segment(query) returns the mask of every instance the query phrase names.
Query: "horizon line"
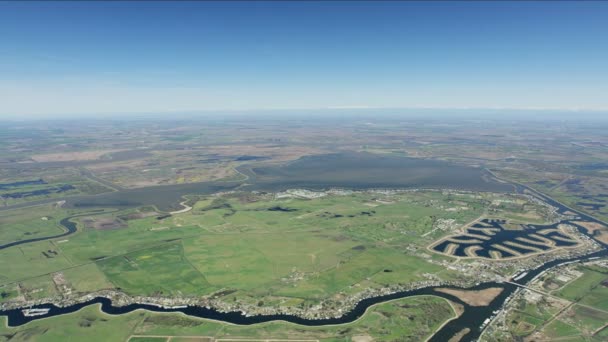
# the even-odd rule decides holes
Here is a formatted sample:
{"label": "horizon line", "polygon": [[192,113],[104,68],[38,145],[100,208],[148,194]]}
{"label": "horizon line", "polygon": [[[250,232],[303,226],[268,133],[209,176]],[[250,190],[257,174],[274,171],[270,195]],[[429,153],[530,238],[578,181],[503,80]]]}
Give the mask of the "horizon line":
{"label": "horizon line", "polygon": [[355,111],[392,110],[427,110],[450,111],[448,110],[461,111],[467,110],[474,111],[488,110],[495,111],[510,111],[519,112],[523,111],[542,112],[548,112],[550,111],[580,113],[580,112],[597,113],[608,113],[608,108],[560,107],[505,107],[497,106],[493,107],[459,106],[454,107],[442,106],[416,106],[394,107],[383,107],[359,105],[345,105],[343,106],[313,107],[307,108],[282,108],[278,107],[242,109],[234,108],[198,109],[172,110],[146,111],[142,110],[132,111],[92,112],[45,113],[32,113],[0,114],[0,121],[10,120],[11,121],[21,121],[43,119],[53,119],[74,118],[79,116],[83,119],[87,118],[96,119],[91,115],[110,116],[122,115],[137,116],[154,116],[170,114],[197,114],[225,113],[236,114],[241,113],[274,112],[287,111],[285,112],[320,111],[336,111],[334,112]]}

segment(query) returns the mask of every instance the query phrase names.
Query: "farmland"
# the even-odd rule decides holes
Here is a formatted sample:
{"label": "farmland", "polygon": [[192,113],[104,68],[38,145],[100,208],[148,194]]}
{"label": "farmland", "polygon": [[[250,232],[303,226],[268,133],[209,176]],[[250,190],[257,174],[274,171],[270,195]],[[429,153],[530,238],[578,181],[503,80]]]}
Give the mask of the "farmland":
{"label": "farmland", "polygon": [[[503,321],[498,321],[499,325],[504,324],[505,328],[501,333],[492,330],[493,338],[503,342],[517,337],[522,338],[536,338],[544,340],[552,340],[557,339],[589,341],[603,341],[607,333],[608,309],[606,298],[608,291],[608,264],[605,259],[584,265],[565,266],[542,277],[533,285],[540,290],[532,291],[525,290],[518,296],[510,307]],[[543,292],[550,287],[550,292]]]}
{"label": "farmland", "polygon": [[[482,213],[482,203],[470,194],[450,199],[439,192],[412,192],[390,195],[363,193],[324,197],[312,200],[297,198],[275,198],[269,195],[245,193],[200,199],[191,211],[173,216],[143,215],[139,210],[83,215],[72,220],[78,223],[78,232],[66,238],[38,242],[0,251],[3,260],[20,260],[3,266],[4,283],[22,282],[38,276],[61,271],[78,292],[80,281],[70,281],[71,273],[63,270],[83,268],[98,269],[114,286],[131,295],[172,294],[195,296],[223,289],[237,290],[235,295],[250,298],[265,296],[293,297],[314,301],[327,298],[339,292],[356,291],[351,286],[362,281],[379,286],[425,280],[424,274],[441,274],[449,279],[456,275],[433,263],[435,256],[420,257],[416,254],[443,232],[433,229],[433,220],[453,218],[453,227],[471,220]],[[98,229],[89,222],[106,221],[113,217],[123,223],[111,229]],[[448,210],[455,202],[467,208],[457,213]],[[25,222],[41,220],[30,216]],[[13,226],[18,231],[23,225],[19,223]]]}
{"label": "farmland", "polygon": [[[454,298],[433,293],[449,300],[465,299],[469,286],[491,283],[496,290],[523,270],[531,270],[547,261],[597,251],[608,230],[602,222],[576,215],[583,213],[604,217],[605,130],[566,123],[521,125],[504,121],[499,125],[474,120],[452,121],[395,120],[385,116],[364,121],[306,120],[297,123],[271,119],[253,124],[239,119],[159,122],[127,121],[118,126],[111,124],[50,123],[46,126],[12,126],[1,133],[8,143],[0,147],[0,304],[7,309],[50,302],[66,306],[88,301],[93,295],[108,298],[118,307],[134,303],[148,303],[170,307],[210,307],[223,312],[245,312],[252,317],[282,314],[309,319],[335,318],[350,312],[365,299],[425,287],[456,287]],[[361,321],[373,322],[364,330],[347,324],[340,330],[270,323],[239,327],[174,315],[145,312],[139,321],[139,312],[125,314],[125,325],[118,328],[117,339],[147,340],[157,336],[182,335],[177,331],[204,322],[211,332],[192,327],[190,336],[209,336],[213,339],[298,337],[314,340],[396,340],[405,335],[419,341],[439,320],[411,326],[402,319],[430,302],[408,310],[391,307],[380,314],[372,309]],[[508,324],[509,337],[522,338],[540,333],[553,338],[568,336],[606,336],[600,324],[607,306],[603,270],[585,267],[584,276],[565,280],[556,275],[540,289],[548,295],[522,297]],[[66,316],[83,323],[63,332],[77,335],[94,326],[120,326],[115,319],[89,307]],[[6,330],[22,339],[31,336],[59,336],[61,329],[43,325],[47,321],[67,325],[61,316]],[[570,207],[560,211],[519,187],[523,184],[552,196]],[[476,334],[477,320],[455,333]],[[482,303],[497,310],[501,307],[489,300]],[[279,333],[289,325],[292,335]],[[382,324],[391,327],[383,332],[376,328]]]}

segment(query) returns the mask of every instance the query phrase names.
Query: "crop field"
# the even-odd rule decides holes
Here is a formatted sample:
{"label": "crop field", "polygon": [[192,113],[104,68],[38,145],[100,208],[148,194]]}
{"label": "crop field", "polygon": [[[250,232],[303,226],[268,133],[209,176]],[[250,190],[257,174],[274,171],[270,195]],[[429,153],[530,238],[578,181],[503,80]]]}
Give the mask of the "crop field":
{"label": "crop field", "polygon": [[127,341],[131,335],[139,336],[129,341],[167,340],[162,338],[143,337],[147,336],[171,336],[173,341],[180,340],[178,336],[193,336],[210,337],[216,340],[241,339],[280,340],[316,340],[330,342],[347,342],[359,336],[364,341],[372,339],[376,341],[422,341],[446,321],[456,316],[451,306],[446,300],[436,297],[420,296],[386,303],[374,306],[360,319],[352,323],[338,326],[316,327],[307,327],[281,322],[265,323],[252,326],[237,326],[206,320],[186,317],[180,314],[163,314],[138,311],[119,316],[113,316],[101,313],[98,306],[87,307],[75,313],[32,322],[16,328],[7,328],[0,317],[0,341],[35,341],[46,342],[65,341],[65,336],[69,336],[75,340],[100,341]]}

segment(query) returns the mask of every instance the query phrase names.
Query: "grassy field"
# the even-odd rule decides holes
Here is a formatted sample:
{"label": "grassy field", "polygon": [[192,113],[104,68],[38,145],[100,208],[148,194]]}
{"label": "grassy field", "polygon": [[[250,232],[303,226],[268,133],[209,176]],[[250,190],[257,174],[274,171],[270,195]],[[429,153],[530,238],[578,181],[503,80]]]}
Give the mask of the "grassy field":
{"label": "grassy field", "polygon": [[558,319],[548,325],[544,331],[547,336],[554,338],[568,336],[578,336],[581,340],[590,341],[600,341],[605,340],[600,333],[600,329],[605,326],[608,321],[608,288],[601,283],[608,280],[608,270],[595,266],[584,266],[577,269],[583,272],[582,276],[567,285],[562,290],[555,292],[559,296],[574,301],[582,305],[576,304],[558,317]]}
{"label": "grassy field", "polygon": [[[207,336],[216,338],[305,339],[318,339],[322,341],[351,341],[353,336],[371,337],[375,341],[422,341],[446,321],[455,315],[450,305],[446,300],[436,297],[413,297],[373,306],[360,320],[349,324],[325,327],[308,327],[282,322],[265,323],[252,326],[238,326],[189,317],[179,314],[162,314],[139,311],[119,316],[112,316],[101,313],[98,306],[87,307],[76,313],[32,322],[18,328],[7,328],[3,322],[4,318],[0,318],[0,341],[35,341],[46,342],[65,341],[65,336],[70,336],[71,340],[104,341],[126,341],[131,335],[170,336]],[[130,341],[147,341],[151,338],[137,338]]]}
{"label": "grassy field", "polygon": [[49,241],[40,241],[0,250],[0,282],[4,283],[28,278],[46,274],[64,269],[73,265],[57,247],[56,245]]}
{"label": "grassy field", "polygon": [[562,338],[570,336],[576,337],[581,339],[579,330],[572,326],[559,320],[554,320],[545,327],[544,333],[550,338]]}
{"label": "grassy field", "polygon": [[185,260],[181,243],[172,243],[156,248],[147,249],[106,259],[97,263],[99,267],[107,276],[108,280],[125,293],[135,295],[158,295],[165,296],[187,294],[205,294],[213,290],[202,274]]}
{"label": "grassy field", "polygon": [[[582,276],[569,283],[564,287],[554,292],[554,294],[569,301],[556,301],[550,302],[550,297],[545,296],[542,300],[535,302],[519,299],[515,308],[511,310],[507,319],[510,334],[505,338],[522,337],[531,338],[532,335],[543,340],[578,341],[606,341],[606,326],[608,319],[608,311],[606,310],[608,294],[607,287],[601,283],[608,279],[608,269],[595,265],[585,265],[576,267],[578,271],[582,272]],[[530,334],[535,332],[540,333],[542,337]],[[559,311],[559,315],[555,316]]]}
{"label": "grassy field", "polygon": [[601,272],[598,270],[586,267],[579,268],[583,273],[583,275],[566,286],[556,293],[557,296],[573,301],[579,301],[583,304],[594,306],[598,305],[598,308],[608,310],[608,300],[605,296],[608,292],[608,287],[601,285],[602,282],[608,280],[608,271]]}
{"label": "grassy field", "polygon": [[111,283],[95,264],[93,263],[79,266],[66,268],[57,271],[53,273],[33,277],[29,277],[19,281],[0,285],[0,294],[4,294],[0,301],[9,301],[20,295],[29,300],[34,299],[48,298],[61,295],[60,294],[52,277],[60,277],[61,282],[65,288],[70,290],[72,294],[87,294],[95,291],[115,288],[115,285]]}
{"label": "grassy field", "polygon": [[53,205],[36,206],[35,209],[30,208],[15,210],[4,212],[0,216],[0,245],[22,240],[50,236],[59,234],[66,231],[57,224],[66,214],[65,210],[57,208]]}
{"label": "grassy field", "polygon": [[[333,195],[315,199],[293,198],[276,198],[269,194],[240,193],[202,198],[187,212],[169,216],[154,212],[155,208],[145,208],[86,214],[73,219],[78,225],[78,232],[65,238],[27,244],[0,250],[0,289],[7,294],[1,301],[13,300],[19,296],[18,285],[28,285],[25,300],[63,295],[67,288],[74,295],[115,288],[131,295],[197,297],[220,290],[228,294],[224,300],[306,307],[327,299],[359,292],[367,289],[434,279],[454,280],[459,278],[459,272],[447,269],[435,262],[446,258],[430,252],[425,248],[438,238],[483,214],[490,204],[498,217],[522,210],[529,212],[531,208],[509,200],[495,204],[502,195],[465,193],[444,194],[438,191],[391,193],[354,193],[347,195]],[[8,229],[20,231],[19,220],[15,219]],[[90,222],[117,222],[107,228]],[[447,228],[436,229],[438,222],[450,222]],[[23,217],[25,224],[42,213]],[[52,220],[59,220],[62,213],[59,209]]]}
{"label": "grassy field", "polygon": [[536,330],[542,327],[543,324],[550,319],[561,310],[565,308],[566,303],[559,301],[555,301],[548,297],[544,297],[538,301],[530,301],[520,297],[516,300],[514,308],[509,313],[507,319],[509,329],[513,336],[524,337],[529,335]]}
{"label": "grassy field", "polygon": [[[52,288],[50,273],[61,272],[76,293],[116,287],[132,295],[171,295],[196,296],[220,289],[231,289],[244,298],[261,296],[294,298],[294,303],[327,298],[334,294],[356,292],[365,287],[381,287],[393,284],[424,280],[423,274],[432,274],[449,279],[456,275],[430,262],[435,258],[424,253],[425,246],[446,232],[433,230],[434,222],[441,219],[453,219],[455,227],[482,215],[485,200],[471,195],[446,195],[439,192],[412,192],[392,195],[357,193],[346,196],[329,196],[312,200],[292,198],[279,199],[251,193],[201,199],[190,212],[160,219],[155,215],[146,215],[150,210],[139,212],[133,210],[79,217],[78,233],[58,241],[33,243],[0,251],[7,263],[0,263],[4,283],[34,279],[48,285],[40,284],[39,289]],[[86,220],[111,219],[122,216],[122,224],[113,229],[96,229],[82,223]],[[11,231],[20,231],[21,225],[36,219],[25,214],[6,217],[12,220]],[[61,218],[59,210],[52,220]],[[37,291],[43,295],[53,291]],[[90,282],[82,274],[90,275]]]}

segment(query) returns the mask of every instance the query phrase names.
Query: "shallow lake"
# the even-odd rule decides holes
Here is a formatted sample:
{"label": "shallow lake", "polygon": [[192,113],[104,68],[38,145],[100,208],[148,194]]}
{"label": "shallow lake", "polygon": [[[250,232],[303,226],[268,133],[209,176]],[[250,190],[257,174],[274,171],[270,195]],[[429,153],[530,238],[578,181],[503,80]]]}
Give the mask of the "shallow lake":
{"label": "shallow lake", "polygon": [[445,188],[482,191],[509,192],[514,190],[513,186],[493,180],[487,172],[482,169],[452,164],[448,162],[368,153],[347,152],[305,157],[284,165],[260,167],[242,167],[238,169],[250,178],[244,182],[211,182],[147,187],[93,196],[81,196],[68,199],[66,205],[72,207],[130,207],[146,205],[154,205],[161,210],[173,210],[181,208],[179,204],[182,195],[193,194],[208,194],[238,188],[242,190],[278,191],[294,188],[301,188],[321,190],[334,187],[358,190],[374,188],[399,189],[414,188]]}

